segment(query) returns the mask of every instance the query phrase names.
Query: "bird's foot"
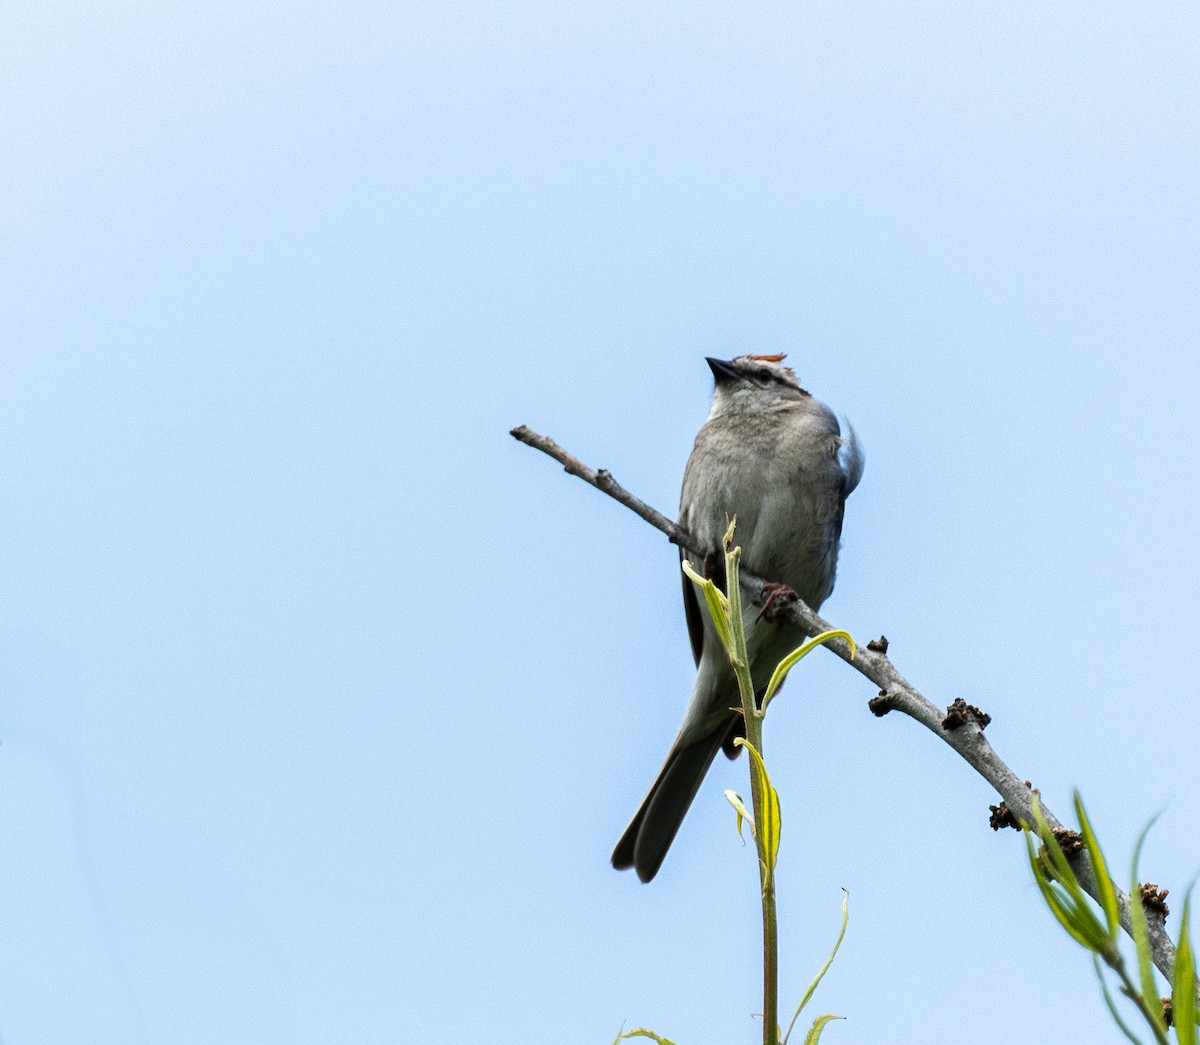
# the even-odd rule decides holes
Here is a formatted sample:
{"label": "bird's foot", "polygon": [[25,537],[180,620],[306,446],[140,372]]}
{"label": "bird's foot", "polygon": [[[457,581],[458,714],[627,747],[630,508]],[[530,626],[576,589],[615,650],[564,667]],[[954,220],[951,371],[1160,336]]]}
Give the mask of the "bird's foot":
{"label": "bird's foot", "polygon": [[756,620],[774,621],[778,616],[798,600],[795,591],[785,584],[773,582],[764,585],[763,593],[766,597],[761,608]]}

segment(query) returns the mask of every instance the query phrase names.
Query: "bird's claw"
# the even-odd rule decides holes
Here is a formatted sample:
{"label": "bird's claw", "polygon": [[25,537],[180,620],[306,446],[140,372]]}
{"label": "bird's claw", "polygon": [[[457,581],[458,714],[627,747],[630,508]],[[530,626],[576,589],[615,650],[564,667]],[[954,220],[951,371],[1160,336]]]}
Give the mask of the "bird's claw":
{"label": "bird's claw", "polygon": [[771,582],[764,585],[763,592],[766,598],[755,620],[774,621],[778,615],[797,601],[798,597],[793,589],[782,583]]}

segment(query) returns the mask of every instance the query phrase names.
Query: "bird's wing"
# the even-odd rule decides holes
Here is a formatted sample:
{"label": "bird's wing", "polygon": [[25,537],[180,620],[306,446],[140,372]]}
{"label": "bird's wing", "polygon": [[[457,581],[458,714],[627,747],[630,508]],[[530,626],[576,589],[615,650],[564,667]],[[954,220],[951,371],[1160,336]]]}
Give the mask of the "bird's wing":
{"label": "bird's wing", "polygon": [[864,468],[864,455],[853,426],[847,420],[848,435],[842,438],[838,456],[845,478],[843,499],[851,493],[860,482]]}
{"label": "bird's wing", "polygon": [[[696,665],[699,666],[703,650],[704,630],[702,610],[699,604],[695,585],[687,575],[681,571],[685,615],[691,644]],[[685,554],[681,548],[680,555],[681,565],[684,560]]]}
{"label": "bird's wing", "polygon": [[837,510],[832,523],[832,546],[836,549],[839,545],[843,527],[845,504],[847,498],[854,490],[860,482],[864,468],[864,455],[852,425],[847,421],[848,435],[840,440],[838,459],[843,475],[843,481],[839,493]]}

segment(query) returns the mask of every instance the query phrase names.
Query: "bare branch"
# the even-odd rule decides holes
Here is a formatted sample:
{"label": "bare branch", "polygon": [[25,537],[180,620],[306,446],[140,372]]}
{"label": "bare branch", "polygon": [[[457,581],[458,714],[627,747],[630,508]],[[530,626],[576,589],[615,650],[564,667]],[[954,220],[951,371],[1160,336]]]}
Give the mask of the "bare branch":
{"label": "bare branch", "polygon": [[[1032,790],[994,751],[974,717],[950,729],[943,725],[948,716],[906,680],[885,655],[886,643],[859,644],[856,656],[851,660],[849,645],[838,639],[826,644],[836,654],[880,688],[870,707],[878,716],[894,710],[911,717],[946,743],[998,792],[1011,815],[1020,823],[1033,824]],[[671,542],[699,555],[718,549],[704,549],[690,533],[619,486],[608,471],[591,469],[547,438],[522,425],[510,432],[516,439],[543,452],[563,464],[565,470],[619,501],[666,535]],[[790,619],[810,637],[835,628],[796,597],[782,602],[776,596],[771,613],[779,619]],[[1175,960],[1175,946],[1164,927],[1163,919],[1150,910],[1147,919],[1153,962],[1170,983]],[[742,571],[741,584],[756,604],[761,605],[767,600],[769,581]],[[1075,861],[1075,872],[1087,893],[1098,900],[1097,883],[1088,861],[1082,858]],[[1118,889],[1121,925],[1130,934],[1129,897]],[[1063,826],[1043,803],[1040,808],[1052,830]]]}
{"label": "bare branch", "polygon": [[510,434],[519,441],[541,451],[561,463],[569,474],[574,475],[623,504],[648,523],[665,534],[671,542],[702,556],[706,552],[688,532],[661,513],[652,508],[620,486],[606,469],[596,470],[585,465],[548,437],[541,435],[522,425],[511,430]]}

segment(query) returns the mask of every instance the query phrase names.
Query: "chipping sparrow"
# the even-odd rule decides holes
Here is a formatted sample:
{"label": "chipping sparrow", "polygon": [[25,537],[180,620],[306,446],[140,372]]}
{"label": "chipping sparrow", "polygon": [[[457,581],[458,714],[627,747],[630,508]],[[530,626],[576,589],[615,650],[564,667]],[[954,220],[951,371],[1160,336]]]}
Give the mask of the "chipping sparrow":
{"label": "chipping sparrow", "polygon": [[[835,415],[801,388],[793,372],[782,364],[783,356],[746,356],[727,361],[707,359],[716,382],[709,418],[699,432],[684,475],[679,522],[704,546],[719,554],[729,519],[736,516],[735,544],[741,545],[744,570],[788,586],[815,611],[833,590],[845,499],[859,482],[864,460],[853,430],[843,439]],[[691,581],[682,579],[686,617],[698,673],[682,726],[652,787],[612,854],[616,869],[635,868],[641,881],[653,879],[718,749],[735,756],[734,738],[743,734],[741,716],[729,709],[740,705],[736,681],[726,653]],[[744,606],[744,621],[754,687],[760,697],[777,663],[805,638],[793,625],[762,618],[756,606]],[[703,558],[687,554],[695,570],[704,573]]]}

